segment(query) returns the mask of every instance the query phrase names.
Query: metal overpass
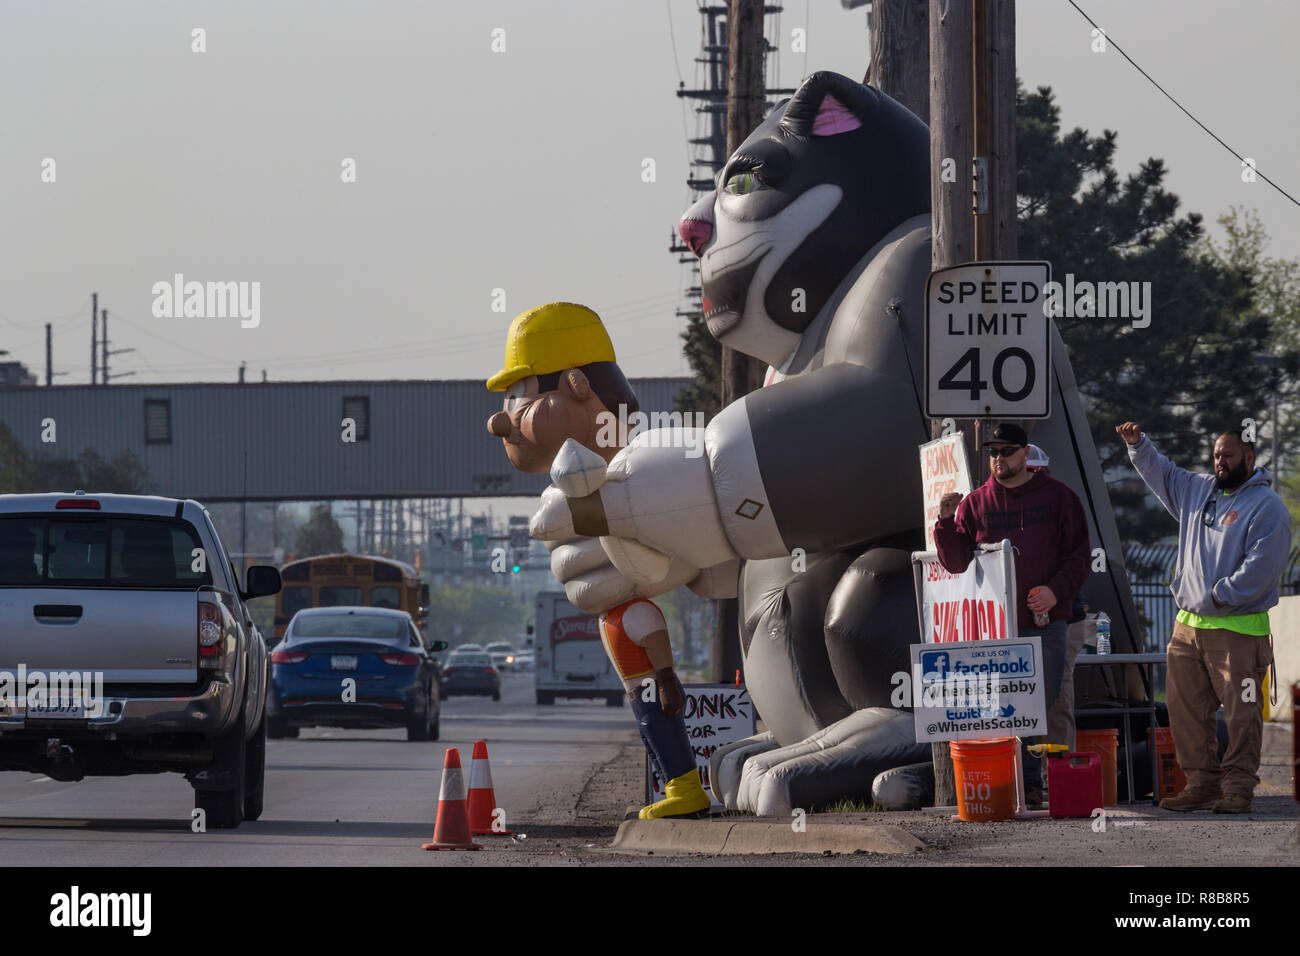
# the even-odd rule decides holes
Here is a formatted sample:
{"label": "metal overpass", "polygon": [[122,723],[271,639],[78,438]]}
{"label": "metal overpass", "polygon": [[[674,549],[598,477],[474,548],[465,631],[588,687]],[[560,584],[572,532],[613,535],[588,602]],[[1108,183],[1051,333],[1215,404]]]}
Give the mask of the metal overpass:
{"label": "metal overpass", "polygon": [[[108,460],[129,450],[146,466],[152,493],[209,502],[443,498],[536,495],[549,483],[545,476],[516,473],[484,423],[501,405],[501,394],[487,391],[481,379],[445,381],[340,381],[289,383],[115,385],[0,388],[0,417],[32,458],[76,458],[89,447]],[[646,412],[670,412],[687,378],[630,379],[642,408]],[[344,441],[343,419],[355,420],[355,441]]]}

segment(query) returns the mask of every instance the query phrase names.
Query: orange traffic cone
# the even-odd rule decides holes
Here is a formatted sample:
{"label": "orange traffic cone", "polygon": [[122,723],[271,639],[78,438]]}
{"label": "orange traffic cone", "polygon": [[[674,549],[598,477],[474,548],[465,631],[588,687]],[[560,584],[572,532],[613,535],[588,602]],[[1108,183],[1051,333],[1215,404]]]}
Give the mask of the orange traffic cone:
{"label": "orange traffic cone", "polygon": [[477,741],[474,745],[468,795],[469,818],[472,835],[510,836],[511,831],[505,828],[503,819],[499,830],[493,828],[496,806],[487,750],[486,741]]}
{"label": "orange traffic cone", "polygon": [[458,749],[448,748],[446,752],[432,843],[422,844],[424,850],[481,850],[481,846],[474,843],[470,831],[466,797]]}

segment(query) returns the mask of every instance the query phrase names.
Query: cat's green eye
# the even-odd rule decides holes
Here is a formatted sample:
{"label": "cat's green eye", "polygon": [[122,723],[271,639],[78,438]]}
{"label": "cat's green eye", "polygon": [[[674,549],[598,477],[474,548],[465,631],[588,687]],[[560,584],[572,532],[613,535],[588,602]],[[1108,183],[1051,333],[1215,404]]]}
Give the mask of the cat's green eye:
{"label": "cat's green eye", "polygon": [[725,187],[727,192],[736,195],[745,195],[758,189],[762,184],[758,176],[752,172],[742,172],[729,177]]}

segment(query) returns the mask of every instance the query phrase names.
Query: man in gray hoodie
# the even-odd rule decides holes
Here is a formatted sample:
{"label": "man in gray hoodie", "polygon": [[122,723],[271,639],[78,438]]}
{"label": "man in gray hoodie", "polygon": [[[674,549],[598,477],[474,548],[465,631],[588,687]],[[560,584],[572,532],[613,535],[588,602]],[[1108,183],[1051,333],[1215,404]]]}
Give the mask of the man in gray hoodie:
{"label": "man in gray hoodie", "polygon": [[[1278,585],[1291,545],[1290,516],[1264,469],[1256,468],[1253,443],[1244,442],[1240,429],[1220,434],[1213,448],[1214,475],[1195,474],[1178,468],[1161,455],[1133,421],[1116,428],[1127,444],[1129,457],[1148,487],[1179,522],[1179,560],[1171,588],[1179,609],[1168,649],[1167,700],[1176,754],[1189,783],[1181,794],[1161,801],[1161,808],[1184,811],[1212,809],[1217,813],[1245,813],[1251,810],[1262,742],[1262,685],[1272,658],[1268,610],[1278,602]],[[1221,766],[1218,758],[1216,713],[1223,706],[1229,741]]]}

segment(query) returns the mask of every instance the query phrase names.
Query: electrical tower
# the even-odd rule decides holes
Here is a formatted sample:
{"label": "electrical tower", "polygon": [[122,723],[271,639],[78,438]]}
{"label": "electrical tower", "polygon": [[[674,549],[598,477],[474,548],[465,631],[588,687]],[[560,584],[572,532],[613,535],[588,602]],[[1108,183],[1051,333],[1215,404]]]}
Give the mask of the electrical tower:
{"label": "electrical tower", "polygon": [[[727,42],[729,8],[723,4],[701,6],[699,10],[702,20],[701,47],[696,59],[695,89],[678,89],[677,97],[697,102],[694,136],[688,140],[691,158],[687,181],[692,203],[715,188],[714,177],[726,164],[728,47]],[[791,96],[796,90],[779,88],[779,46],[781,5],[764,5],[764,35],[765,114],[783,97]],[[684,292],[686,304],[675,313],[691,322],[703,322],[702,296],[698,259],[680,239],[674,226],[668,251],[678,256],[678,261],[690,267],[690,277]]]}

